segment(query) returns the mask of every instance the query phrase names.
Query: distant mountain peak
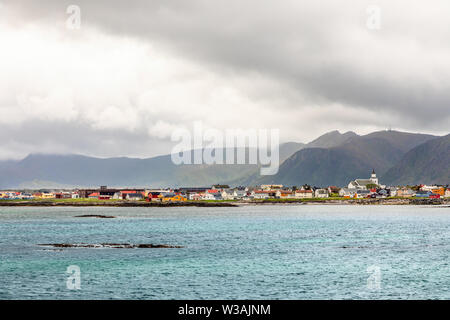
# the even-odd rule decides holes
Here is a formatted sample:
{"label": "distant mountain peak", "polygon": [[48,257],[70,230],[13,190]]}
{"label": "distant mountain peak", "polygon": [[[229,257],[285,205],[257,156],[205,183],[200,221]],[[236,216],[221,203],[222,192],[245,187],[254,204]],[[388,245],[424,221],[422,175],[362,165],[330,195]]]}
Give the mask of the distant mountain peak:
{"label": "distant mountain peak", "polygon": [[316,139],[307,144],[307,147],[313,147],[326,148],[335,147],[340,145],[346,142],[350,139],[358,136],[357,134],[351,131],[348,131],[343,134],[342,134],[337,130],[333,130],[322,135]]}

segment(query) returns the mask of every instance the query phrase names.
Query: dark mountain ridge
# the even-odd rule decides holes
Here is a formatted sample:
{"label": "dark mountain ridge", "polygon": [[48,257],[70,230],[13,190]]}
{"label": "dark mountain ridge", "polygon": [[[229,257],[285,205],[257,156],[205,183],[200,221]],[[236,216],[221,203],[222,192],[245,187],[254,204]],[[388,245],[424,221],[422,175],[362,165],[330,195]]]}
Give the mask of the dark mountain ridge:
{"label": "dark mountain ridge", "polygon": [[297,185],[308,184],[320,186],[336,185],[345,187],[351,179],[368,177],[372,169],[376,170],[381,183],[449,183],[449,155],[448,136],[438,137],[432,135],[408,133],[393,131],[380,131],[361,136],[351,132],[342,134],[337,131],[332,131],[305,145],[301,143],[287,143],[280,145],[280,165],[278,173],[272,176],[260,176],[259,165],[244,164],[240,165],[176,165],[172,163],[171,156],[167,155],[144,159],[122,157],[110,158],[98,158],[80,155],[64,155],[32,154],[19,161],[0,161],[0,188],[16,188],[30,184],[34,185],[59,184],[77,187],[97,187],[101,185],[129,187],[158,187],[208,185],[220,183],[234,185],[254,185],[264,183],[280,183],[286,185]]}

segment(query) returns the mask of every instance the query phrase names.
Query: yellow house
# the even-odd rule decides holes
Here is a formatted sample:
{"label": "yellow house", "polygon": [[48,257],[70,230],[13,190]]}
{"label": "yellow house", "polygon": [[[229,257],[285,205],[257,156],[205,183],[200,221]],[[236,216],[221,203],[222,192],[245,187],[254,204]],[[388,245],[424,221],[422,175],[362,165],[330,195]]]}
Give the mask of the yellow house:
{"label": "yellow house", "polygon": [[182,202],[187,201],[187,198],[183,197],[183,196],[170,193],[162,196],[161,199],[164,202]]}
{"label": "yellow house", "polygon": [[42,199],[51,199],[55,198],[55,194],[51,193],[42,193],[40,197]]}

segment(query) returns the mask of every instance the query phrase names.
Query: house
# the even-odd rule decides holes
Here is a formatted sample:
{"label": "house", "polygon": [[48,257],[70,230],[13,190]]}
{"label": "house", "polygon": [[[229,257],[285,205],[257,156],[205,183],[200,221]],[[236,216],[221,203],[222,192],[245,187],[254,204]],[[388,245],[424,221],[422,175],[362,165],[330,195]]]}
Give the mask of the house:
{"label": "house", "polygon": [[261,190],[268,191],[266,190],[271,190],[282,189],[283,187],[284,186],[280,184],[278,185],[273,184],[271,185],[262,185],[260,186]]}
{"label": "house", "polygon": [[425,191],[419,190],[419,191],[415,193],[415,197],[422,198],[429,198],[432,193],[431,191]]}
{"label": "house", "polygon": [[142,200],[144,197],[145,191],[137,190],[122,190],[120,191],[108,192],[100,192],[101,197],[102,196],[109,196],[110,199],[121,200],[129,200],[134,197],[139,200]]}
{"label": "house", "polygon": [[413,197],[415,193],[412,189],[404,187],[397,190],[397,197],[407,198],[409,197]]}
{"label": "house", "polygon": [[34,196],[32,194],[28,193],[22,193],[21,195],[20,193],[20,198],[24,200],[30,200],[34,199]]}
{"label": "house", "polygon": [[328,189],[316,189],[314,193],[314,197],[319,198],[325,198],[329,197],[329,194]]}
{"label": "house", "polygon": [[124,190],[120,191],[120,193],[121,199],[126,200],[131,200],[127,198],[129,194],[133,195],[136,195],[138,192],[135,190]]}
{"label": "house", "polygon": [[335,186],[329,186],[328,189],[329,196],[330,195],[332,196],[333,194],[338,195],[339,193],[340,188],[339,188]]}
{"label": "house", "polygon": [[440,194],[434,193],[430,191],[426,191],[418,190],[420,191],[416,192],[415,197],[420,198],[425,198],[438,199],[442,196]]}
{"label": "house", "polygon": [[112,197],[112,199],[116,200],[123,199],[122,196],[121,192],[119,190],[117,193],[116,191]]}
{"label": "house", "polygon": [[420,188],[421,191],[428,191],[432,192],[434,190],[432,189],[436,189],[439,188],[435,185],[421,185]]}
{"label": "house", "polygon": [[187,201],[187,199],[184,195],[180,194],[178,194],[171,192],[170,192],[162,194],[161,202],[182,202]]}
{"label": "house", "polygon": [[89,200],[90,199],[98,199],[99,195],[99,192],[95,192],[88,195]]}
{"label": "house", "polygon": [[142,193],[126,193],[125,195],[125,199],[128,200],[136,201],[141,200],[143,200],[144,197]]}
{"label": "house", "polygon": [[202,199],[203,195],[203,193],[189,193],[188,195],[188,199],[191,200],[197,201]]}
{"label": "house", "polygon": [[207,192],[203,193],[201,193],[200,196],[200,200],[215,200],[215,198],[214,194]]}
{"label": "house", "polygon": [[225,200],[235,200],[237,195],[235,190],[222,190],[221,195],[222,199]]}
{"label": "house", "polygon": [[445,193],[445,188],[443,187],[436,187],[438,188],[434,188],[430,191],[435,194],[439,194],[442,197],[444,197]]}
{"label": "house", "polygon": [[375,194],[377,198],[384,198],[388,197],[389,193],[387,190],[383,189],[380,190],[376,193]]}
{"label": "house", "polygon": [[40,192],[36,192],[34,193],[33,194],[34,198],[41,198],[42,197],[42,193]]}
{"label": "house", "polygon": [[269,193],[270,195],[270,191],[260,190],[254,190],[251,195],[253,198],[254,199],[266,199],[270,198]]}
{"label": "house", "polygon": [[221,191],[220,191],[217,189],[210,189],[205,193],[204,200],[223,200]]}
{"label": "house", "polygon": [[293,191],[287,190],[280,190],[277,192],[277,196],[281,199],[290,199],[295,198],[295,193]]}
{"label": "house", "polygon": [[388,192],[388,196],[392,197],[396,197],[397,195],[397,189],[393,187],[390,188],[385,190],[389,191]]}
{"label": "house", "polygon": [[351,198],[355,197],[356,193],[356,189],[355,188],[349,189],[351,188],[341,188],[339,191],[339,196],[342,197],[347,198]]}
{"label": "house", "polygon": [[314,196],[314,194],[312,190],[296,190],[295,193],[295,198],[313,198]]}
{"label": "house", "polygon": [[[147,201],[160,201],[162,195],[161,194],[163,193],[160,191],[149,191],[146,198]],[[161,196],[161,197],[160,198],[160,194]]]}
{"label": "house", "polygon": [[368,179],[357,179],[352,181],[348,184],[348,188],[351,189],[367,189],[367,186],[370,185],[379,185],[379,183],[378,179],[374,170],[373,170],[370,178]]}
{"label": "house", "polygon": [[55,194],[51,193],[42,193],[40,198],[43,199],[53,199],[55,198]]}
{"label": "house", "polygon": [[369,196],[373,193],[369,190],[361,189],[357,189],[359,190],[356,190],[356,198],[366,198],[371,197]]}
{"label": "house", "polygon": [[246,200],[250,199],[248,197],[248,192],[245,190],[241,190],[237,189],[239,190],[235,190],[235,199],[241,199]]}
{"label": "house", "polygon": [[72,198],[72,197],[71,193],[67,192],[59,192],[54,194],[56,199],[68,199]]}

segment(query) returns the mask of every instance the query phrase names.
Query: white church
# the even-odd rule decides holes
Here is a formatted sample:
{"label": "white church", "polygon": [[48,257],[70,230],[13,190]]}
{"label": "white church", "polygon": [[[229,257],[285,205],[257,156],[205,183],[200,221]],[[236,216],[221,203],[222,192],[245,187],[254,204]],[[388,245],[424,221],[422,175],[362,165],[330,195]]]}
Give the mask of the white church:
{"label": "white church", "polygon": [[366,190],[367,188],[366,186],[370,184],[374,184],[379,186],[383,188],[384,186],[379,185],[379,181],[374,170],[373,170],[370,178],[368,179],[357,179],[352,181],[348,184],[348,188],[351,189],[361,189]]}

